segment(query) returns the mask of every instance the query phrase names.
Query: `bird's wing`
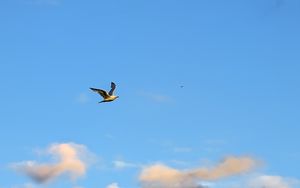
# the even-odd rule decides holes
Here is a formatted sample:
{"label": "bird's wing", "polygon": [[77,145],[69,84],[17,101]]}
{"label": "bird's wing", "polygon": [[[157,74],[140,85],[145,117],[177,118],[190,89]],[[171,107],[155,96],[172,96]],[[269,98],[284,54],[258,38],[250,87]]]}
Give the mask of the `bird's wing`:
{"label": "bird's wing", "polygon": [[93,88],[89,88],[93,91],[96,92],[101,95],[104,99],[110,96],[108,94],[106,91],[99,89]]}
{"label": "bird's wing", "polygon": [[109,91],[109,95],[113,95],[114,89],[115,91],[116,86],[114,82],[111,82],[111,90]]}

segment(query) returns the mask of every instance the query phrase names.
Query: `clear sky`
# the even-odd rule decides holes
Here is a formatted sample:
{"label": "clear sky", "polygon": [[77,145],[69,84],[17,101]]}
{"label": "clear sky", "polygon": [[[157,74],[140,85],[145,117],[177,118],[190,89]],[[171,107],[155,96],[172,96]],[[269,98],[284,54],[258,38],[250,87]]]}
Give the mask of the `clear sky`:
{"label": "clear sky", "polygon": [[[1,0],[0,5],[0,115],[0,149],[0,188],[38,188],[42,187],[61,188],[157,188],[150,182],[155,181],[164,188],[177,181],[176,177],[186,178],[190,172],[205,168],[211,176],[229,157],[240,161],[243,157],[255,162],[255,167],[211,179],[196,176],[197,187],[221,188],[244,187],[259,188],[283,188],[300,187],[297,183],[300,179],[300,124],[300,86],[300,0],[150,0],[130,0],[126,1],[112,0]],[[116,94],[121,97],[111,103],[97,103],[102,99],[95,93],[90,91],[89,87],[109,89],[111,80],[117,84]],[[150,179],[145,172],[159,174],[161,179]],[[36,181],[35,176],[50,176],[49,180]],[[43,167],[50,169],[49,174],[39,175]],[[171,172],[176,172],[169,182],[163,182]],[[161,167],[156,172],[152,171],[156,164]],[[190,188],[186,184],[175,188]],[[76,154],[63,153],[65,149]]]}

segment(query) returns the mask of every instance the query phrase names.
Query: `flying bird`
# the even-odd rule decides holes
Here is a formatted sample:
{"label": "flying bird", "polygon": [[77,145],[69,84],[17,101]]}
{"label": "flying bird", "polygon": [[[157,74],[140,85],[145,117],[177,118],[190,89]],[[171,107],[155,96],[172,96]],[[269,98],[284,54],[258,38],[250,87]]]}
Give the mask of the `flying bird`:
{"label": "flying bird", "polygon": [[111,102],[120,97],[118,96],[113,95],[113,93],[116,87],[116,84],[113,82],[111,82],[111,90],[107,93],[105,90],[93,88],[89,88],[93,91],[96,92],[102,96],[103,98],[103,100],[98,103],[107,102]]}

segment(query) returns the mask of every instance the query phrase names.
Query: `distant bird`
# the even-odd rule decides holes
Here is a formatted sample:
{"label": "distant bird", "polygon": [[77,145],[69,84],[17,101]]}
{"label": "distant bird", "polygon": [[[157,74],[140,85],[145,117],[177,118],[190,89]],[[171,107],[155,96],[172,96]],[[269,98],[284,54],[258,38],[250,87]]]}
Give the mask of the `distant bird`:
{"label": "distant bird", "polygon": [[105,102],[109,102],[113,101],[118,98],[120,97],[118,96],[113,95],[114,89],[115,91],[116,86],[114,82],[111,82],[111,90],[107,93],[105,90],[93,88],[89,88],[93,91],[96,92],[102,96],[103,97],[103,101],[98,102],[100,103]]}

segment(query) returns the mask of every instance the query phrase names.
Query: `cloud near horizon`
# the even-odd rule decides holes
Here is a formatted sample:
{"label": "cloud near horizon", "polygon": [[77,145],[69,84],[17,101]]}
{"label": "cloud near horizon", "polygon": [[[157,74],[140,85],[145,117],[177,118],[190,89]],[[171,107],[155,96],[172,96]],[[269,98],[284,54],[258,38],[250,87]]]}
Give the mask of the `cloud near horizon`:
{"label": "cloud near horizon", "polygon": [[139,177],[139,179],[143,188],[201,188],[205,187],[198,182],[205,181],[213,181],[228,177],[242,174],[248,172],[258,166],[258,161],[249,157],[227,157],[222,161],[218,164],[213,167],[208,168],[206,167],[200,167],[195,169],[189,170],[180,170],[172,168],[163,164],[155,164],[147,167],[143,169]]}
{"label": "cloud near horizon", "polygon": [[120,188],[118,184],[119,183],[113,183],[109,185],[105,188]]}
{"label": "cloud near horizon", "polygon": [[47,150],[47,154],[53,156],[57,161],[50,163],[39,163],[35,161],[27,161],[13,164],[12,168],[21,173],[29,177],[38,183],[45,183],[58,177],[62,175],[67,175],[71,180],[75,180],[80,177],[85,175],[88,167],[88,161],[91,155],[88,151],[84,145],[80,145],[72,143],[63,143],[59,144],[52,144]]}
{"label": "cloud near horizon", "polygon": [[298,186],[300,185],[300,181],[295,179],[290,178],[286,178],[279,176],[273,176],[265,175],[261,175],[261,176],[254,178],[249,182],[247,188],[292,188],[296,186],[296,185]]}
{"label": "cloud near horizon", "polygon": [[14,185],[10,187],[12,188],[36,188],[36,186],[30,183],[25,183],[21,185]]}

